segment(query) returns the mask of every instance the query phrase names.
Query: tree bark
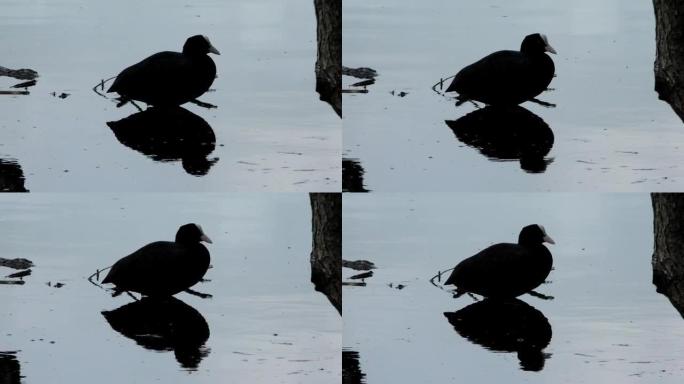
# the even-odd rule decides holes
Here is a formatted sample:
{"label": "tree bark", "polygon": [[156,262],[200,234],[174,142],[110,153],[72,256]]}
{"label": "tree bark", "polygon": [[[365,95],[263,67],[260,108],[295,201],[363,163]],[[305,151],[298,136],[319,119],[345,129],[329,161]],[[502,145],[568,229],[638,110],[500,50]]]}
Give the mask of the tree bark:
{"label": "tree bark", "polygon": [[341,82],[342,34],[342,0],[314,0],[317,22],[317,30],[318,52],[316,66],[316,90],[319,94],[321,100],[329,103],[340,117],[342,113]]}
{"label": "tree bark", "polygon": [[684,318],[684,193],[652,193],[652,201],[654,216],[654,251],[652,260],[653,270],[653,282],[658,292],[667,296],[673,305]]}
{"label": "tree bark", "polygon": [[656,25],[656,58],[654,67],[655,77],[655,89],[661,99],[669,103],[675,112],[684,120],[684,3],[680,0],[653,0],[655,13]]}
{"label": "tree bark", "polygon": [[316,290],[326,295],[334,307],[342,314],[341,266],[342,254],[342,198],[341,193],[311,193],[310,198],[312,210],[312,221],[313,243],[310,261],[312,267],[311,280]]}

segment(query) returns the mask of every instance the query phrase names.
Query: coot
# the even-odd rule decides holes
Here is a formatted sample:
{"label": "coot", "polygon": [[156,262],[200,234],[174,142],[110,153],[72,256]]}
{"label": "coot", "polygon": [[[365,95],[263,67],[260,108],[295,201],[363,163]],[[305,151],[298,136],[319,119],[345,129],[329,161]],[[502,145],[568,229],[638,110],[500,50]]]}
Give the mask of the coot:
{"label": "coot", "polygon": [[203,232],[199,225],[191,223],[181,226],[176,235],[175,242],[159,241],[148,244],[131,254],[117,261],[102,282],[115,284],[117,291],[129,291],[138,292],[146,296],[170,296],[189,288],[201,280],[209,267],[210,255],[208,251],[200,242],[204,241],[211,244],[211,241]]}
{"label": "coot", "polygon": [[177,106],[197,98],[207,91],[216,77],[216,67],[213,60],[206,54],[210,53],[219,54],[218,50],[212,46],[207,37],[200,35],[196,35],[187,39],[183,47],[183,53],[166,51],[157,53],[123,70],[117,77],[107,92],[116,92],[120,95],[121,105],[130,100],[138,100],[150,105],[161,106]]}
{"label": "coot", "polygon": [[553,77],[555,69],[553,60],[544,52],[557,53],[550,45],[545,35],[536,33],[525,37],[521,45],[520,51],[503,50],[493,53],[462,69],[454,78],[446,92],[457,92],[459,101],[474,100],[493,105],[516,105],[534,98],[546,89]]}
{"label": "coot", "polygon": [[524,227],[520,232],[517,244],[505,243],[495,244],[460,262],[444,284],[457,286],[457,297],[468,292],[494,298],[513,298],[528,292],[532,290],[544,282],[551,270],[553,261],[551,253],[542,243],[554,244],[553,240],[547,235],[543,226],[534,224]]}

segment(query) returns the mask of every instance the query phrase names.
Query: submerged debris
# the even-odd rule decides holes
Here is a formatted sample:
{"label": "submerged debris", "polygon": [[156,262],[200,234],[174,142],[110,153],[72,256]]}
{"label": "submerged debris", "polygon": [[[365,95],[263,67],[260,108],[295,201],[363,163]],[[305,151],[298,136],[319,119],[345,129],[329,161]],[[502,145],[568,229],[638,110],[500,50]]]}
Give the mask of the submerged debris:
{"label": "submerged debris", "polygon": [[27,269],[34,266],[33,262],[27,259],[21,258],[10,259],[0,258],[0,266],[16,269]]}
{"label": "submerged debris", "polygon": [[365,260],[358,260],[354,261],[342,260],[342,266],[348,268],[356,270],[365,271],[376,269],[376,266],[372,262]]}
{"label": "submerged debris", "polygon": [[342,69],[342,74],[345,75],[354,77],[362,79],[372,79],[378,76],[378,73],[374,69],[365,67],[354,68],[350,68],[343,66]]}
{"label": "submerged debris", "polygon": [[39,77],[38,73],[31,69],[26,69],[26,68],[14,70],[0,66],[0,76],[6,76],[21,80],[33,80]]}

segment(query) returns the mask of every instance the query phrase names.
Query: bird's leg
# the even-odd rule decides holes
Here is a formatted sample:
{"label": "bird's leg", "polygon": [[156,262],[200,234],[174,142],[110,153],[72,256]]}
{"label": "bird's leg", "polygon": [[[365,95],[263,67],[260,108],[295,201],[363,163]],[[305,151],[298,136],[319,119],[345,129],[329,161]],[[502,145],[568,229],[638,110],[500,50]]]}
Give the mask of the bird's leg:
{"label": "bird's leg", "polygon": [[139,111],[139,112],[143,112],[143,109],[132,100],[130,100],[130,103],[134,105]]}
{"label": "bird's leg", "polygon": [[474,301],[479,302],[480,300],[473,294],[469,292],[467,292],[468,296],[470,296]]}
{"label": "bird's leg", "polygon": [[539,293],[535,291],[531,291],[527,293],[530,294],[532,296],[545,300],[553,300],[554,298],[553,296],[549,296]]}
{"label": "bird's leg", "polygon": [[199,297],[204,299],[208,298],[212,298],[213,296],[210,294],[203,293],[195,291],[189,288],[185,290],[185,292]]}
{"label": "bird's leg", "polygon": [[192,100],[190,102],[199,106],[202,107],[209,109],[217,108],[217,106],[209,103],[206,103],[196,99]]}
{"label": "bird's leg", "polygon": [[136,301],[138,301],[140,300],[136,298],[131,292],[127,291],[125,291],[128,295]]}
{"label": "bird's leg", "polygon": [[471,100],[467,100],[471,102],[469,103],[472,103],[474,107],[477,107],[475,108],[479,109],[481,108],[479,104],[478,105],[475,101]]}
{"label": "bird's leg", "polygon": [[535,98],[528,100],[548,108],[555,108],[556,106],[556,104],[551,103],[539,100]]}

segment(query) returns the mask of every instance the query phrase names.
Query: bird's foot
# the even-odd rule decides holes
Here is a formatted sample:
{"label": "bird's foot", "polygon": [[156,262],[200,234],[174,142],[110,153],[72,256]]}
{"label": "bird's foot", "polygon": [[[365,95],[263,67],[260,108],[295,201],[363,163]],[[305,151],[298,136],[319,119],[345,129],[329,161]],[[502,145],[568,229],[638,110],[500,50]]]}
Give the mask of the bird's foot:
{"label": "bird's foot", "polygon": [[190,102],[204,108],[211,109],[217,108],[217,106],[209,103],[203,102],[199,100],[195,99],[196,100],[191,100]]}
{"label": "bird's foot", "polygon": [[473,294],[469,292],[467,292],[468,296],[470,296],[474,301],[479,302],[480,300]]}
{"label": "bird's foot", "polygon": [[552,296],[550,296],[539,293],[535,291],[531,291],[527,293],[530,294],[530,295],[544,300],[552,300],[555,298]]}
{"label": "bird's foot", "polygon": [[537,98],[534,98],[530,100],[530,101],[538,104],[548,108],[555,108],[556,106],[556,104],[551,103],[536,99]]}
{"label": "bird's foot", "polygon": [[208,294],[195,291],[191,289],[186,289],[185,292],[199,297],[205,299],[214,297],[210,294]]}

